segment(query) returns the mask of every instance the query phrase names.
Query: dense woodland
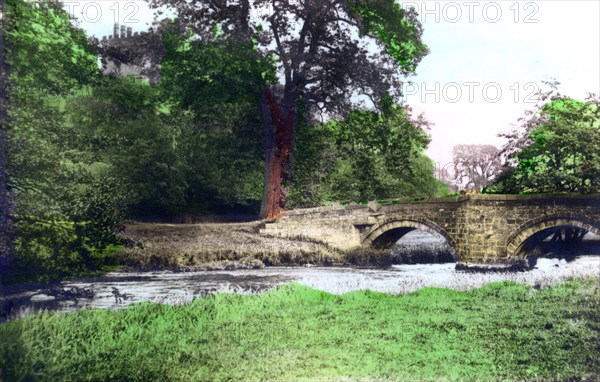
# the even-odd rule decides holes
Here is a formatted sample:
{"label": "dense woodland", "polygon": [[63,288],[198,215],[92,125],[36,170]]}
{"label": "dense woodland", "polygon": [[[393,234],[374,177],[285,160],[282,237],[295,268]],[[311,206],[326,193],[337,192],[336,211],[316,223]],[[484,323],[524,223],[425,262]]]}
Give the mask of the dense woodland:
{"label": "dense woodland", "polygon": [[[245,25],[244,18],[226,7],[210,14],[212,19],[221,17],[219,25],[211,25],[202,13],[192,14],[182,4],[179,19],[161,23],[151,32],[147,49],[160,58],[160,81],[102,74],[98,59],[128,59],[77,29],[58,3],[6,0],[3,6],[3,102],[1,155],[3,219],[0,276],[4,280],[23,278],[55,278],[118,266],[116,254],[123,245],[117,234],[128,219],[233,213],[273,218],[283,209],[391,198],[424,198],[448,195],[448,187],[434,177],[434,162],[423,153],[429,142],[427,119],[412,114],[409,106],[399,102],[393,86],[411,73],[428,50],[421,40],[421,27],[414,15],[406,14],[391,2],[343,2],[351,24],[365,37],[380,40],[382,52],[376,60],[368,61],[366,49],[342,37],[341,30],[326,29],[330,14],[316,4],[301,10],[296,6],[277,10],[270,19],[271,30]],[[504,157],[503,173],[487,192],[598,192],[600,188],[600,110],[597,96],[585,101],[574,101],[553,91],[547,94],[542,105],[524,117],[501,152]],[[306,53],[291,41],[283,38],[289,26],[283,15],[301,11],[315,19],[306,29]],[[357,88],[367,94],[368,105],[352,104]],[[276,39],[278,52],[262,49]]]}

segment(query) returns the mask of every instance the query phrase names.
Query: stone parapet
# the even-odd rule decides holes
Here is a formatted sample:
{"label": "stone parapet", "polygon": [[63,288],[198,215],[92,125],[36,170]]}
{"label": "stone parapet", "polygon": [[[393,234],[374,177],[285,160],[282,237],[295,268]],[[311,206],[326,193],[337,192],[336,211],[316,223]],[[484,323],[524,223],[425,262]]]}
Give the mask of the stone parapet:
{"label": "stone parapet", "polygon": [[600,235],[600,194],[586,195],[572,194],[506,195],[471,194],[454,197],[415,201],[395,201],[388,203],[371,202],[367,204],[311,208],[286,211],[279,221],[265,224],[260,234],[282,237],[304,237],[325,243],[341,250],[353,250],[363,247],[388,248],[410,230],[421,229],[437,233],[444,237],[453,248],[459,264],[481,267],[485,265],[497,265],[510,266],[527,263],[528,254],[525,245],[531,237],[558,227],[576,227]]}

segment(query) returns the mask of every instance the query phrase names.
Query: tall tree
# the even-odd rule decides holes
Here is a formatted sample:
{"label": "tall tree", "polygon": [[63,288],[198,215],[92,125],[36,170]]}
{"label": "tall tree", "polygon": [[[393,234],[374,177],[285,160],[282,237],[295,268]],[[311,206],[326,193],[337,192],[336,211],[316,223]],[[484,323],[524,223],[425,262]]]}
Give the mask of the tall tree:
{"label": "tall tree", "polygon": [[279,86],[265,86],[261,94],[261,112],[265,136],[265,187],[261,213],[264,218],[278,218],[285,203],[284,185],[290,181],[298,119],[297,107],[301,100],[310,114],[319,114],[324,117],[344,117],[351,111],[353,100],[362,95],[376,107],[384,95],[389,93],[396,97],[400,97],[402,77],[412,72],[428,50],[421,41],[422,29],[414,11],[405,11],[393,0],[324,0],[287,1],[267,0],[216,0],[212,1],[148,0],[154,6],[170,5],[177,10],[179,23],[204,39],[214,36],[215,31],[224,37],[252,45],[266,57],[272,57],[277,66],[280,82]]}
{"label": "tall tree", "polygon": [[453,153],[454,175],[456,183],[467,189],[479,190],[491,184],[501,171],[501,165],[500,150],[492,145],[459,144],[453,147]]}
{"label": "tall tree", "polygon": [[541,102],[521,120],[521,125],[516,127],[511,133],[500,135],[508,139],[502,151],[507,159],[507,165],[494,188],[498,191],[511,193],[520,192],[600,192],[600,116],[600,98],[591,93],[586,101],[575,100],[561,94],[557,90],[558,83],[551,83],[552,89],[540,95]]}

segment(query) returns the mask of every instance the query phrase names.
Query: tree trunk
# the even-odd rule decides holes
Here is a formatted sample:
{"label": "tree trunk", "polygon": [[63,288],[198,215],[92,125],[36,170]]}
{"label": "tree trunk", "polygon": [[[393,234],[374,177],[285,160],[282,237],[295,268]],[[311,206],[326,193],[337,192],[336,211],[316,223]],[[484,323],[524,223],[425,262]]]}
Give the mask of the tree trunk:
{"label": "tree trunk", "polygon": [[264,192],[260,215],[262,219],[276,219],[280,217],[285,204],[287,195],[285,188],[291,177],[291,169],[294,150],[294,143],[296,123],[296,102],[291,92],[286,91],[283,100],[283,106],[280,106],[269,88],[265,88],[261,98],[261,110],[265,135],[265,168],[264,179],[265,183]]}
{"label": "tree trunk", "polygon": [[7,175],[6,153],[7,147],[6,105],[7,72],[5,60],[4,31],[5,22],[5,0],[0,0],[0,275],[6,269],[11,252],[12,246],[10,231],[10,209],[11,205]]}

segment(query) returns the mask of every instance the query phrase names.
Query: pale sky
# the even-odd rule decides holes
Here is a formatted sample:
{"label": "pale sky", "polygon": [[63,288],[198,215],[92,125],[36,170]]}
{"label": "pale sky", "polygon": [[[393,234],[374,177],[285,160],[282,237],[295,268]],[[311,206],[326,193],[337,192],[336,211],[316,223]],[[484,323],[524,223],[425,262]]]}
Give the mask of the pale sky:
{"label": "pale sky", "polygon": [[[552,76],[561,82],[560,92],[575,98],[584,99],[588,91],[600,94],[600,1],[546,1],[449,2],[417,1],[424,28],[423,39],[431,51],[416,69],[417,76],[412,79],[418,86],[419,92],[407,86],[406,102],[417,111],[422,112],[437,125],[431,130],[432,140],[427,153],[442,166],[451,160],[451,150],[454,145],[462,143],[477,144],[491,143],[499,146],[504,142],[496,137],[499,132],[508,130],[526,110],[534,106],[527,97],[537,88],[545,88],[541,81]],[[454,103],[459,89],[463,96]],[[501,16],[496,16],[496,9],[501,9]],[[461,17],[457,17],[457,8],[462,11]],[[499,96],[495,95],[498,88],[503,93]],[[436,2],[439,18],[436,23]],[[469,98],[470,89],[473,96],[473,103]],[[424,9],[431,12],[424,15]],[[447,6],[450,2],[457,6]],[[469,18],[471,8],[472,22]]]}
{"label": "pale sky", "polygon": [[[543,86],[541,79],[555,78],[561,82],[560,92],[582,100],[588,91],[600,94],[600,0],[573,1],[565,0],[523,1],[426,1],[404,2],[403,7],[414,7],[419,11],[424,30],[423,41],[430,47],[430,53],[416,69],[417,75],[409,79],[416,85],[405,87],[405,101],[418,113],[423,112],[435,125],[431,131],[432,141],[427,151],[429,155],[441,167],[451,161],[451,148],[459,143],[502,145],[497,133],[509,130],[526,109],[534,107],[535,97],[527,97]],[[89,35],[101,36],[111,34],[113,23],[117,21],[132,28],[134,32],[147,30],[152,21],[152,13],[144,1],[80,0],[64,1]]]}

